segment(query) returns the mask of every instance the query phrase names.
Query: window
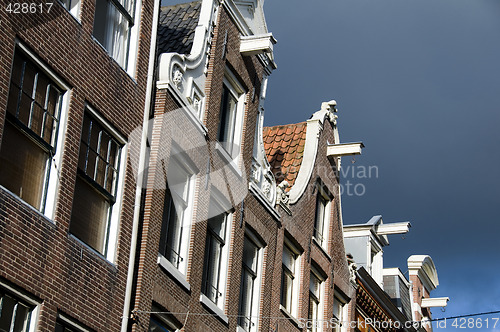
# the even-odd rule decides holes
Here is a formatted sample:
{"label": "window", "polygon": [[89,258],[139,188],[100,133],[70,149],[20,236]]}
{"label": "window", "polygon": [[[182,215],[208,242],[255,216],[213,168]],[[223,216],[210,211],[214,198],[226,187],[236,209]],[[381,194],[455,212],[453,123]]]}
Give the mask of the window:
{"label": "window", "polygon": [[310,281],[309,294],[309,306],[308,319],[311,324],[307,327],[309,331],[322,331],[322,302],[323,285],[324,279],[319,273],[315,267],[311,267]]}
{"label": "window", "polygon": [[98,120],[97,114],[91,114],[89,109],[84,115],[77,174],[70,227],[70,232],[91,247],[111,260],[114,255],[114,250],[107,250],[113,246],[116,239],[116,230],[118,226],[117,196],[118,188],[122,153],[123,139],[112,134],[112,129],[104,125],[102,118]]}
{"label": "window", "polygon": [[96,0],[95,14],[94,19],[93,35],[107,51],[123,68],[127,69],[126,66],[128,59],[131,29],[134,24],[134,18],[135,0]]}
{"label": "window", "polygon": [[243,109],[244,96],[243,89],[239,84],[234,76],[228,72],[226,72],[226,76],[224,80],[221,103],[219,128],[217,137],[222,146],[232,159],[235,159],[239,153],[239,146],[241,143],[241,139],[243,120]]}
{"label": "window", "polygon": [[75,17],[77,18],[79,17],[80,1],[81,0],[59,0],[64,7]]}
{"label": "window", "polygon": [[155,314],[150,316],[150,321],[149,325],[148,332],[175,332],[180,330],[182,326],[171,314],[167,313],[164,310],[157,307],[154,304],[152,311],[157,312],[164,312],[166,313],[160,314]]}
{"label": "window", "polygon": [[209,218],[206,245],[205,263],[204,274],[204,288],[203,293],[216,304],[219,304],[219,300],[223,294],[220,291],[220,280],[222,257],[222,252],[226,242],[226,228],[228,213],[224,213],[210,219]]}
{"label": "window", "polygon": [[177,159],[172,157],[169,164],[167,176],[168,183],[165,195],[163,213],[163,219],[159,251],[175,268],[185,273],[187,266],[186,258],[188,249],[189,232],[190,232],[189,224],[191,220],[191,209],[194,186],[194,180],[193,171],[189,169],[186,161],[183,162]]}
{"label": "window", "polygon": [[239,318],[238,325],[246,331],[257,331],[258,327],[258,313],[260,288],[262,252],[261,248],[263,247],[254,234],[247,231],[244,240],[242,267],[242,278],[240,292]]}
{"label": "window", "polygon": [[283,248],[282,263],[281,295],[281,305],[286,311],[296,317],[297,317],[298,298],[299,288],[299,276],[300,272],[299,265],[299,251],[292,245],[290,241],[285,238],[285,243]]}
{"label": "window", "polygon": [[93,331],[85,327],[84,327],[79,323],[78,323],[73,319],[59,313],[56,322],[55,328],[55,332],[93,332]]}
{"label": "window", "polygon": [[313,234],[314,238],[322,248],[327,248],[328,240],[329,215],[330,213],[330,200],[323,188],[318,184],[318,192],[316,202],[316,214]]}
{"label": "window", "polygon": [[[45,70],[40,69],[41,65],[32,58],[30,58],[18,47],[15,52],[12,70],[6,117],[0,150],[0,184],[32,206],[51,218],[57,178],[57,165],[60,155],[56,150],[57,146],[63,142],[59,135],[64,91],[53,76]],[[46,194],[50,191],[51,195]]]}
{"label": "window", "polygon": [[[225,282],[227,270],[228,248],[228,233],[231,216],[233,215],[228,212],[224,212],[208,220],[207,234],[205,252],[205,258],[203,280],[202,290],[203,294],[220,308],[223,309],[223,302],[225,294]],[[215,209],[221,209],[220,205],[216,201],[212,199],[211,206],[216,205]]]}
{"label": "window", "polygon": [[13,295],[7,293],[0,289],[0,331],[19,332],[28,332],[35,324],[35,315],[34,313],[36,306],[24,301]]}
{"label": "window", "polygon": [[337,323],[333,325],[336,332],[343,331],[345,330],[342,323],[344,322],[345,316],[344,310],[347,309],[343,306],[345,306],[345,302],[341,301],[337,296],[334,296],[333,307],[333,318],[336,323],[337,321]]}

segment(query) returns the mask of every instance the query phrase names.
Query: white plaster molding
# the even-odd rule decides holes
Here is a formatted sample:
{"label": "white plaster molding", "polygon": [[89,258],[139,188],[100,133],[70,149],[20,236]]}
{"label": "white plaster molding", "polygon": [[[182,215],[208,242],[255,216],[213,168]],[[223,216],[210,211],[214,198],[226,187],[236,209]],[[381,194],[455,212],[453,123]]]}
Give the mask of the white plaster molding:
{"label": "white plaster molding", "polygon": [[221,309],[207,297],[203,294],[200,294],[200,302],[204,305],[211,311],[215,314],[226,324],[230,323],[229,322],[228,316],[226,315],[222,309]]}
{"label": "white plaster molding", "polygon": [[[268,31],[263,8],[264,0],[252,0],[240,1],[226,0],[221,2],[238,28],[242,36],[249,36],[254,35],[267,34]],[[274,57],[272,49],[270,53],[258,54],[258,58],[265,68],[267,75],[274,69],[276,69],[276,65],[274,61]],[[273,37],[274,43],[277,41]],[[252,9],[248,10],[249,6]]]}
{"label": "white plaster molding", "polygon": [[273,46],[276,42],[276,40],[271,33],[262,34],[249,36],[240,36],[240,53],[244,56],[248,56],[265,53],[273,53]]}
{"label": "white plaster molding", "polygon": [[360,155],[361,153],[362,148],[364,148],[364,144],[361,142],[358,142],[354,143],[343,143],[328,145],[327,150],[327,156],[330,157],[338,157],[352,155]]}
{"label": "white plaster molding", "polygon": [[410,222],[399,222],[401,223],[396,223],[382,224],[377,227],[376,228],[376,234],[380,236],[381,235],[382,235],[404,234],[409,232],[411,226]]}
{"label": "white plaster molding", "polygon": [[159,55],[158,64],[158,77],[157,88],[162,89],[169,88],[181,105],[189,107],[191,111],[202,125],[203,121],[205,96],[204,92],[208,62],[213,33],[213,28],[215,27],[219,6],[219,0],[203,0],[201,5],[199,21],[195,29],[193,42],[191,53],[187,55],[175,53],[163,53]]}
{"label": "white plaster molding", "polygon": [[320,133],[323,128],[322,123],[319,119],[311,119],[307,121],[305,145],[302,160],[298,174],[294,184],[289,191],[290,204],[295,204],[306,190],[308,184],[312,174],[316,158],[318,147],[318,142]]}
{"label": "white plaster molding", "polygon": [[431,257],[427,255],[413,255],[408,258],[408,268],[410,276],[415,274],[420,279],[424,287],[430,292],[436,288],[439,284],[437,272],[433,261]]}
{"label": "white plaster molding", "polygon": [[261,202],[265,208],[269,211],[276,221],[280,221],[281,220],[281,216],[275,208],[275,207],[270,204],[267,200],[263,198],[265,196],[259,191],[261,190],[252,183],[250,183],[249,186],[249,191],[255,196],[257,200]]}
{"label": "white plaster molding", "polygon": [[449,297],[441,297],[439,298],[423,298],[422,301],[421,307],[423,308],[442,307],[446,307],[449,300]]}
{"label": "white plaster molding", "polygon": [[306,137],[302,162],[296,179],[294,184],[289,191],[290,200],[290,204],[295,204],[305,192],[312,174],[318,150],[319,139],[325,120],[330,121],[336,127],[336,100],[332,100],[328,102],[323,102],[319,111],[315,112],[309,120],[307,120]]}
{"label": "white plaster molding", "polygon": [[186,276],[181,272],[166,258],[162,255],[158,254],[157,264],[160,266],[181,285],[187,290],[190,291],[190,285],[186,278]]}

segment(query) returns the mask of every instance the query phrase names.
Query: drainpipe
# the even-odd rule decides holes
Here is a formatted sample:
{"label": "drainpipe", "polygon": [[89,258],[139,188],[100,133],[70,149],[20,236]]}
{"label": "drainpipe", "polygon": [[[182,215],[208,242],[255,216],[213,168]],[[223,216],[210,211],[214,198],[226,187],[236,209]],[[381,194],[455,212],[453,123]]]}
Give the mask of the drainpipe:
{"label": "drainpipe", "polygon": [[130,305],[131,299],[134,274],[136,250],[138,235],[141,203],[143,179],[138,177],[144,175],[144,171],[147,163],[146,157],[148,132],[149,124],[148,126],[152,98],[156,51],[156,42],[159,17],[160,0],[154,0],[154,6],[152,26],[150,48],[147,82],[145,102],[142,133],[139,158],[137,183],[134,207],[133,223],[131,240],[126,288],[122,318],[121,332],[126,332],[128,327],[128,323],[130,312]]}

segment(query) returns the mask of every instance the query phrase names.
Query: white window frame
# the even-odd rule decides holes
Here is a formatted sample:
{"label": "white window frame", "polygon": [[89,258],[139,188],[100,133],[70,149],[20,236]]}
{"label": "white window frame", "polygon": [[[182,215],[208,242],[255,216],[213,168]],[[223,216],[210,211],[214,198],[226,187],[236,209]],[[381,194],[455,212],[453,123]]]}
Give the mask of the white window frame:
{"label": "white window frame", "polygon": [[65,324],[65,328],[66,326],[74,330],[76,330],[80,332],[94,332],[94,331],[90,329],[85,327],[71,318],[62,313],[58,313],[57,319]]}
{"label": "white window frame", "polygon": [[[238,166],[240,165],[241,150],[243,127],[245,108],[246,93],[236,77],[227,67],[223,81],[223,85],[227,88],[229,92],[236,101],[235,119],[234,122],[232,146],[229,152],[222,142],[219,143],[221,147],[219,150],[228,161],[232,164]],[[221,106],[221,117],[218,130],[217,137],[219,140],[220,126],[222,123],[222,103]]]}
{"label": "white window frame", "polygon": [[40,309],[41,302],[39,302],[23,292],[0,280],[0,288],[3,292],[8,293],[12,296],[17,298],[20,301],[24,302],[29,305],[34,307],[32,308],[30,315],[28,328],[28,332],[34,332],[37,330],[38,320]]}
{"label": "white window frame", "polygon": [[171,317],[170,313],[166,312],[162,309],[155,305],[153,305],[152,310],[155,313],[151,314],[151,315],[149,323],[147,329],[147,331],[151,331],[150,330],[151,319],[153,319],[159,323],[163,324],[163,327],[167,328],[176,332],[180,331],[182,328],[181,324],[179,323]]}
{"label": "white window frame", "polygon": [[[16,52],[20,51],[31,61],[50,79],[57,84],[62,91],[62,99],[60,109],[59,124],[57,130],[57,137],[55,143],[55,153],[49,163],[48,177],[45,178],[44,191],[42,195],[41,211],[32,206],[27,203],[30,207],[46,216],[49,220],[53,221],[55,215],[55,211],[57,196],[59,185],[59,175],[64,147],[66,132],[69,103],[71,88],[46,65],[26,46],[18,40],[16,40]],[[11,76],[13,69],[11,67]]]}
{"label": "white window frame", "polygon": [[[335,291],[334,295],[333,306],[334,311],[333,318],[338,320],[338,321],[335,326],[334,324],[333,330],[339,332],[346,332],[347,330],[348,322],[346,321],[348,308],[346,299],[336,291]],[[335,309],[337,306],[337,310],[339,313],[339,317],[335,316]]]}
{"label": "white window frame", "polygon": [[[301,252],[292,242],[288,237],[284,237],[284,247],[286,246],[296,257],[294,264],[294,269],[293,273],[294,277],[292,284],[292,293],[290,297],[290,308],[287,308],[281,304],[281,298],[284,290],[281,284],[280,301],[280,309],[286,313],[286,314],[295,318],[298,318],[299,297],[300,289],[301,277],[301,273],[302,257]],[[282,274],[286,272],[283,269],[283,261],[282,264]]]}
{"label": "white window frame", "polygon": [[[256,265],[255,277],[253,285],[252,295],[249,299],[251,302],[250,311],[250,315],[249,317],[253,325],[250,325],[248,329],[246,329],[240,325],[240,316],[238,322],[238,331],[255,332],[259,330],[260,297],[261,293],[263,270],[263,262],[265,246],[259,239],[251,229],[245,228],[245,234],[244,241],[249,241],[253,243],[257,248],[256,259],[257,260]],[[240,302],[238,310],[241,310],[241,291],[240,294]],[[242,263],[242,276],[244,268]],[[239,315],[243,315],[244,313],[239,312]],[[243,292],[243,287],[241,284],[241,289]]]}
{"label": "white window frame", "polygon": [[79,21],[80,21],[80,14],[81,0],[59,0],[59,1],[64,8],[69,12]]}
{"label": "white window frame", "polygon": [[[328,255],[329,235],[331,213],[331,198],[323,187],[322,183],[317,183],[316,211],[314,227],[313,234],[313,238],[318,245],[325,250]],[[319,237],[317,233],[318,222],[322,222],[322,233]],[[321,218],[318,217],[320,212],[323,214]],[[322,211],[318,211],[318,207],[322,209]]]}
{"label": "white window frame", "polygon": [[[187,191],[185,200],[177,195],[176,192],[169,188],[171,195],[177,214],[181,214],[177,210],[181,205],[185,205],[179,221],[182,232],[178,241],[180,242],[180,249],[177,254],[182,258],[178,263],[177,267],[164,256],[161,252],[159,253],[161,265],[170,272],[174,269],[178,270],[183,276],[181,283],[186,281],[185,277],[187,273],[188,261],[188,252],[192,226],[191,223],[193,216],[193,211],[195,192],[196,176],[199,172],[194,163],[185,154],[180,152],[180,149],[173,145],[170,161],[168,166],[166,184],[170,181],[168,178],[172,171],[171,167],[176,167],[181,169],[181,171],[187,174],[187,181],[185,184],[185,190]],[[172,275],[177,276],[175,272]]]}
{"label": "white window frame", "polygon": [[[326,298],[325,285],[326,278],[319,271],[314,265],[311,265],[310,277],[314,276],[320,281],[319,294],[317,308],[318,312],[317,313],[318,315],[316,323],[314,320],[310,322],[310,326],[308,326],[308,331],[316,332],[320,332],[324,330],[325,319],[324,306],[325,301],[323,300]],[[310,304],[310,300],[311,294],[310,285],[308,294],[309,296],[309,306]],[[308,311],[310,310],[308,307]]]}
{"label": "white window frame", "polygon": [[[225,305],[227,297],[227,282],[229,266],[229,249],[232,245],[233,235],[232,237],[233,229],[233,216],[234,218],[233,210],[229,210],[225,212],[225,232],[224,244],[221,251],[220,264],[219,269],[218,288],[217,288],[220,294],[219,298],[215,304],[208,296],[204,294],[204,287],[202,284],[202,291],[200,301],[208,307],[222,319],[227,322],[228,318],[225,312]],[[211,195],[210,204],[217,210],[224,210],[224,207],[230,206],[230,204],[224,196],[215,187],[211,187]],[[205,271],[206,257],[204,259],[204,264],[202,282],[205,283]],[[207,244],[205,240],[205,256],[206,256]],[[207,224],[207,234],[209,232]]]}
{"label": "white window frame", "polygon": [[[115,14],[119,16],[130,23],[127,30],[127,36],[120,45],[123,49],[122,53],[117,54],[117,46],[114,40],[115,35],[111,24],[105,23],[105,33],[103,42],[99,41],[94,35],[94,38],[118,64],[131,76],[135,75],[138,46],[140,17],[141,15],[142,0],[96,0],[99,1],[107,1],[108,5],[108,11],[106,14],[106,22],[112,22],[113,9],[119,13]],[[123,6],[123,1],[134,1],[131,8],[132,14]],[[131,17],[132,21],[128,20],[127,15],[122,14],[124,10]],[[93,29],[94,31],[96,18],[94,13],[94,22]],[[120,4],[121,8],[116,4]]]}
{"label": "white window frame", "polygon": [[121,213],[121,208],[124,190],[124,182],[126,175],[126,164],[128,149],[127,141],[126,138],[110,125],[108,121],[93,108],[90,105],[86,104],[84,111],[90,113],[93,118],[98,121],[101,126],[119,143],[122,144],[120,151],[118,163],[119,163],[118,176],[116,180],[116,189],[115,202],[111,207],[109,212],[111,215],[107,222],[109,223],[104,238],[104,254],[99,252],[83,241],[79,240],[87,246],[101,255],[111,262],[114,263],[116,259],[116,245],[117,245]]}

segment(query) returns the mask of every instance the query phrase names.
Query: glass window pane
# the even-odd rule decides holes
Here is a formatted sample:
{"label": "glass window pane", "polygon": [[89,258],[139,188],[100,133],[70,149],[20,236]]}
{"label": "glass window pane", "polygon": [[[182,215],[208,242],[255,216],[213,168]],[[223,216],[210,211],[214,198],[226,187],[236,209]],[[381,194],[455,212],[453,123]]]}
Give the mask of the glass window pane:
{"label": "glass window pane", "polygon": [[217,299],[219,296],[219,292],[218,288],[219,282],[220,264],[221,250],[222,248],[219,242],[212,237],[211,236],[209,243],[207,263],[208,267],[207,268],[207,296],[215,303],[217,303]]}
{"label": "glass window pane", "polygon": [[180,198],[186,203],[188,198],[188,187],[190,174],[186,170],[186,169],[173,159],[172,159],[169,165],[167,176],[167,179],[169,184],[169,188]]}
{"label": "glass window pane", "polygon": [[225,222],[227,215],[226,213],[223,213],[209,219],[208,223],[208,227],[223,240],[224,240],[225,236],[225,228],[226,222]]}
{"label": "glass window pane", "polygon": [[0,323],[0,331],[10,331],[10,326],[11,326],[14,314],[14,308],[16,304],[15,300],[9,296],[5,295],[3,295],[1,299]]}
{"label": "glass window pane", "polygon": [[172,329],[164,325],[164,324],[157,320],[153,317],[151,317],[150,322],[149,329],[148,327],[148,332],[174,332],[175,330],[176,329]]}
{"label": "glass window pane", "polygon": [[0,183],[8,189],[34,207],[40,210],[46,175],[46,171],[48,154],[29,138],[8,121],[5,122],[0,153]]}
{"label": "glass window pane", "polygon": [[21,303],[18,302],[16,308],[15,320],[14,325],[13,331],[16,332],[23,332],[27,331],[28,324],[29,322],[28,317],[29,319],[30,310],[29,308]]}
{"label": "glass window pane", "polygon": [[290,272],[295,273],[294,269],[296,257],[296,253],[295,255],[286,245],[283,248],[283,253],[282,260],[283,264],[287,267]]}
{"label": "glass window pane", "polygon": [[252,320],[252,311],[251,313],[252,306],[252,302],[254,283],[254,277],[244,268],[242,272],[241,297],[240,301],[240,305],[239,316],[240,314],[239,325],[247,331],[251,328]]}
{"label": "glass window pane", "polygon": [[104,251],[104,241],[108,218],[108,213],[110,206],[108,202],[101,193],[100,193],[79,176],[77,176],[70,227],[70,232],[90,246],[101,253]]}
{"label": "glass window pane", "polygon": [[246,238],[245,239],[244,243],[243,256],[243,264],[245,264],[252,272],[256,273],[257,263],[257,259],[258,247],[251,241]]}

